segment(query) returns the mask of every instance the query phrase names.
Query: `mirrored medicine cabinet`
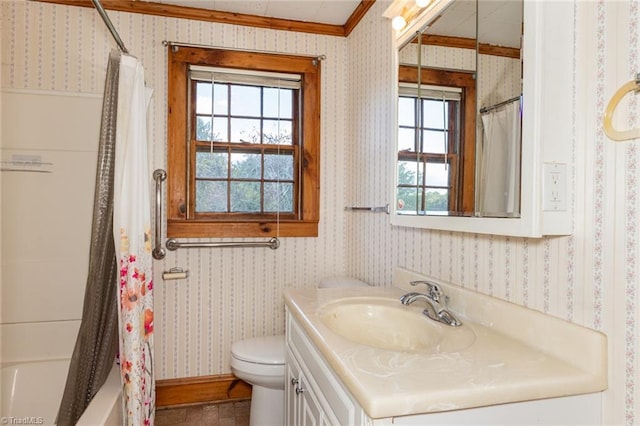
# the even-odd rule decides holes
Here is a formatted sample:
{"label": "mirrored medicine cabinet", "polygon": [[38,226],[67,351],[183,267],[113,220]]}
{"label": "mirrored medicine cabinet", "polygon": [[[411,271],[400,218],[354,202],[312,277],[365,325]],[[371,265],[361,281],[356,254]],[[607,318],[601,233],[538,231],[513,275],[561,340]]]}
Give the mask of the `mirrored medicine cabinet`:
{"label": "mirrored medicine cabinet", "polygon": [[[396,89],[395,136],[392,165],[395,178],[392,189],[391,220],[392,225],[465,232],[534,237],[570,234],[571,226],[568,199],[570,195],[568,174],[571,166],[571,93],[566,81],[572,71],[570,56],[560,57],[556,49],[564,47],[571,49],[574,35],[568,29],[573,21],[573,10],[557,3],[505,0],[433,0],[421,9],[414,5],[415,0],[395,1],[384,14],[389,18],[412,9],[407,25],[395,31],[396,44],[393,85]],[[551,198],[549,184],[551,177],[555,185],[561,185],[562,203],[557,200],[558,188],[553,188],[555,200]]]}

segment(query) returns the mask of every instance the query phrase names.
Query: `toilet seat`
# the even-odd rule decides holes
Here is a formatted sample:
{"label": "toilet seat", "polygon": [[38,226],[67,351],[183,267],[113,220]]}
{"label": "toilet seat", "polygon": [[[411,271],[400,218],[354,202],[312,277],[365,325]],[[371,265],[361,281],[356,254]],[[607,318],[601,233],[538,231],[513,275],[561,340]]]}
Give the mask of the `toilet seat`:
{"label": "toilet seat", "polygon": [[276,336],[268,336],[252,338],[232,343],[231,352],[232,357],[244,362],[265,365],[285,365],[285,348],[284,335],[278,335]]}
{"label": "toilet seat", "polygon": [[[271,365],[267,364],[262,364],[245,361],[232,357],[230,363],[232,371],[237,376],[252,384],[260,384],[269,387],[282,387],[282,383],[284,382],[285,368],[285,364],[275,364]],[[270,383],[276,383],[274,385]]]}

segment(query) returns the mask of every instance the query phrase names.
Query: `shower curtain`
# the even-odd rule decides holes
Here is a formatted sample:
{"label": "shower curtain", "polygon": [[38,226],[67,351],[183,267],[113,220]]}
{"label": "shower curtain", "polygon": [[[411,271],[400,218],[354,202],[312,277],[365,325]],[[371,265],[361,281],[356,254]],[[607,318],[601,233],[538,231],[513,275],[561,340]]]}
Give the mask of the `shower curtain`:
{"label": "shower curtain", "polygon": [[99,146],[89,267],[81,325],[72,357],[64,393],[56,423],[61,426],[70,426],[75,424],[105,381],[115,361],[118,350],[123,389],[123,414],[126,425],[149,425],[154,423],[155,403],[155,385],[152,360],[153,352],[153,281],[150,230],[151,217],[147,147],[147,109],[151,94],[144,88],[144,71],[137,59],[114,51],[109,56],[104,94]]}
{"label": "shower curtain", "polygon": [[100,129],[90,249],[88,270],[81,323],[72,356],[56,425],[63,426],[75,425],[88,405],[105,381],[114,364],[117,351],[118,328],[117,309],[117,283],[118,275],[113,235],[113,185],[115,150],[115,133],[120,54],[113,51],[108,61],[102,109],[102,119]]}
{"label": "shower curtain", "polygon": [[483,216],[513,216],[520,213],[520,168],[521,146],[521,123],[520,100],[516,100],[500,108],[482,115],[483,133],[478,189],[477,211]]}
{"label": "shower curtain", "polygon": [[119,349],[123,389],[124,417],[128,425],[142,425],[153,424],[155,408],[155,385],[152,359],[153,353],[153,282],[152,277],[150,183],[147,149],[147,111],[151,94],[145,87],[143,67],[136,58],[124,54],[121,59],[119,81],[119,98],[117,116],[115,173],[114,180],[114,218],[113,231],[119,270]]}

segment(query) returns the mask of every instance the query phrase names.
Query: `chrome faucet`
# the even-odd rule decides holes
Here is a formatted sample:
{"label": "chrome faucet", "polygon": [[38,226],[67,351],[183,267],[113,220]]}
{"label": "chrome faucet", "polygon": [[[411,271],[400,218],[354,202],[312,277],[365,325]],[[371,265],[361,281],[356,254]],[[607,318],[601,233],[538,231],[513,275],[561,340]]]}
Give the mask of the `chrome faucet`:
{"label": "chrome faucet", "polygon": [[429,281],[411,281],[410,283],[413,287],[419,284],[423,284],[427,286],[427,293],[410,292],[402,296],[400,300],[403,305],[409,305],[418,300],[424,300],[426,304],[423,314],[436,321],[441,322],[450,326],[459,326],[463,323],[457,319],[456,316],[447,309],[448,298],[437,284]]}

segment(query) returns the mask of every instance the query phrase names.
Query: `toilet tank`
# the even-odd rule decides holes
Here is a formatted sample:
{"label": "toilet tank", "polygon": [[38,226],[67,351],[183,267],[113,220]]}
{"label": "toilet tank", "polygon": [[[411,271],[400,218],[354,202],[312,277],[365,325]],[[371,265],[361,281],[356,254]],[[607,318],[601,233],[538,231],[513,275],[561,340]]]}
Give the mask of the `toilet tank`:
{"label": "toilet tank", "polygon": [[365,287],[369,285],[365,282],[356,278],[337,276],[332,277],[326,277],[319,280],[318,288],[335,288],[358,287]]}

